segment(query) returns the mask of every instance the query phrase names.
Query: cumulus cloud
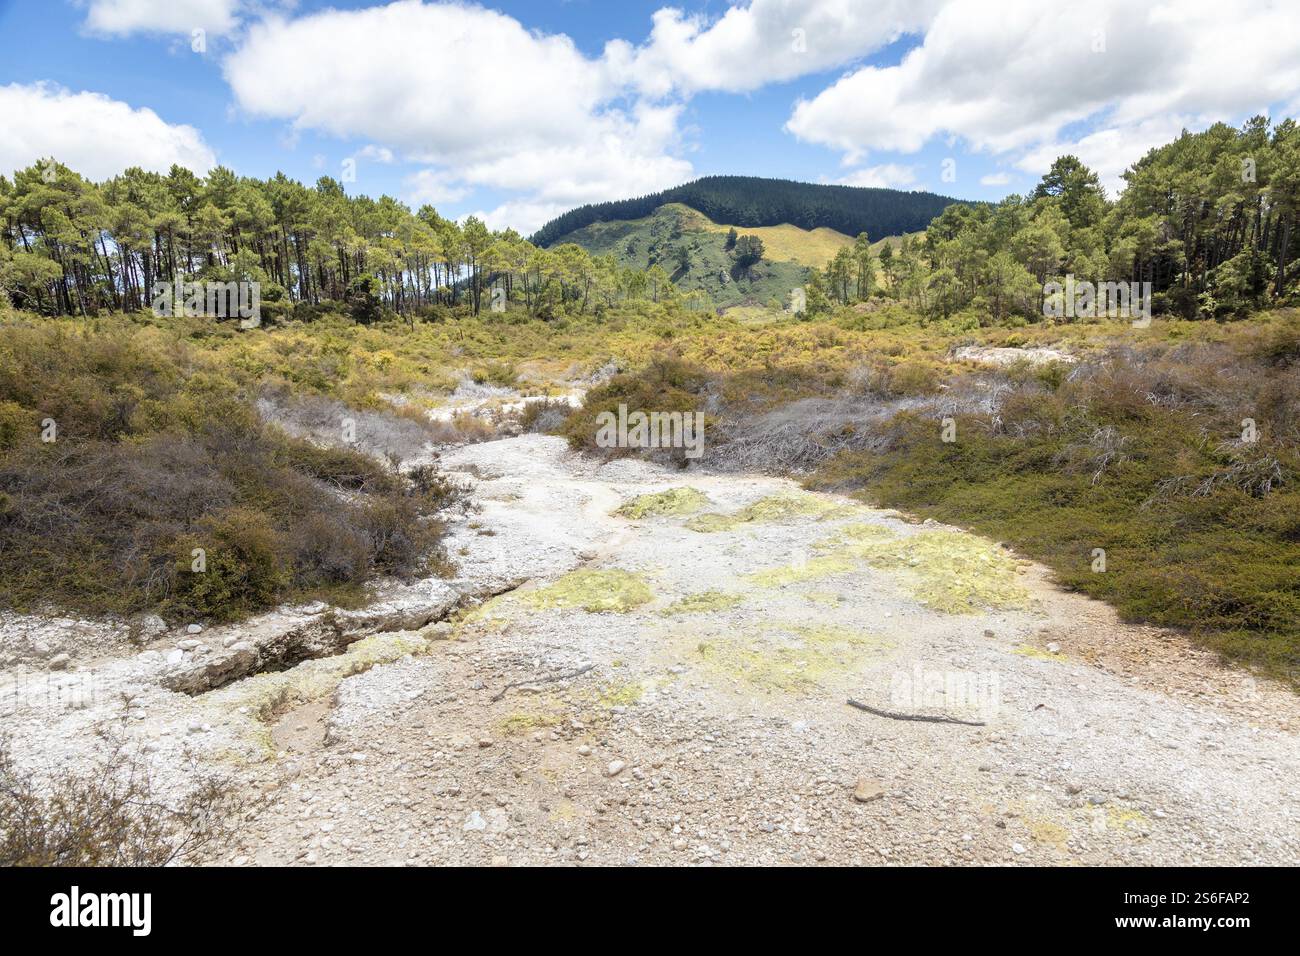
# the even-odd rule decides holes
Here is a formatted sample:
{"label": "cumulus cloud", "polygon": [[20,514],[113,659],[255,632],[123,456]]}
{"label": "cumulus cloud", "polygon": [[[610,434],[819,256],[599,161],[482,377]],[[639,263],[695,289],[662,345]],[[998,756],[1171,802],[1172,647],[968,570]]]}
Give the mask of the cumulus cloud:
{"label": "cumulus cloud", "polygon": [[90,0],[85,21],[86,28],[93,33],[122,36],[138,33],[182,34],[189,35],[197,28],[213,34],[227,33],[237,25],[241,9],[246,5],[240,0]]}
{"label": "cumulus cloud", "polygon": [[459,201],[467,195],[469,190],[464,185],[458,185],[446,171],[434,169],[422,169],[407,177],[404,183],[406,190],[405,198],[411,205],[416,207],[426,204],[437,205]]}
{"label": "cumulus cloud", "polygon": [[891,163],[862,168],[854,171],[839,179],[838,184],[861,187],[894,188],[904,188],[912,186],[916,183],[915,167]]}
{"label": "cumulus cloud", "polygon": [[584,57],[568,37],[534,35],[513,18],[481,8],[403,0],[385,6],[343,11],[330,9],[296,19],[272,18],[252,26],[243,44],[224,61],[224,72],[239,105],[251,113],[342,136],[363,136],[431,161],[499,156],[529,145],[546,145],[579,131],[610,91],[601,65]]}
{"label": "cumulus cloud", "polygon": [[841,0],[752,0],[746,5],[733,7],[716,19],[664,7],[654,14],[649,39],[638,47],[620,39],[606,45],[605,57],[618,75],[628,77],[641,92],[656,97],[712,90],[738,92],[754,90],[769,83],[783,81],[841,66],[880,48],[906,33],[922,30],[940,6],[940,0],[878,0],[872,4]]}
{"label": "cumulus cloud", "polygon": [[216,157],[199,132],[189,125],[168,124],[149,108],[137,108],[95,92],[72,92],[47,83],[24,85],[16,84],[0,87],[0,116],[5,116],[5,135],[0,138],[0,174],[27,167],[49,156],[96,181],[110,178],[132,165],[164,173],[175,163],[202,174],[216,164]]}
{"label": "cumulus cloud", "polygon": [[[931,21],[923,42],[894,66],[868,66],[852,72],[794,108],[786,128],[802,140],[838,149],[852,163],[877,150],[916,152],[935,136],[957,137],[973,149],[1020,155],[1019,167],[1037,173],[1052,149],[1074,145],[1110,173],[1112,186],[1119,172],[1141,154],[1142,143],[1173,115],[1194,115],[1202,124],[1217,119],[1233,120],[1291,98],[1300,83],[1300,61],[1295,56],[1293,13],[1268,0],[1247,0],[1234,4],[1204,0],[1152,5],[1125,0],[1050,5],[1034,0],[966,0],[948,3]],[[1091,131],[1074,143],[1057,141],[1078,123]]]}
{"label": "cumulus cloud", "polygon": [[1046,172],[1057,157],[1067,154],[1075,155],[1098,174],[1103,186],[1112,197],[1123,189],[1122,173],[1150,150],[1177,138],[1184,129],[1204,128],[1213,121],[1208,117],[1170,115],[1154,117],[1137,123],[1107,126],[1092,133],[1072,139],[1052,140],[1029,150],[1015,162],[1016,167],[1037,176]]}
{"label": "cumulus cloud", "polygon": [[1011,179],[1010,175],[1004,172],[997,172],[999,173],[988,174],[982,177],[979,181],[981,186],[1000,186],[1009,184]]}
{"label": "cumulus cloud", "polygon": [[392,150],[375,144],[368,144],[351,157],[360,160],[367,160],[386,165],[391,164],[396,160]]}
{"label": "cumulus cloud", "polygon": [[274,16],[252,26],[238,49],[226,58],[222,68],[239,106],[252,115],[288,121],[294,129],[312,129],[343,138],[363,137],[431,168],[410,180],[411,199],[456,196],[467,185],[528,192],[530,207],[571,204],[662,189],[690,177],[691,165],[676,155],[678,106],[627,105],[621,98],[625,88],[605,60],[585,57],[568,36],[532,32],[510,16],[478,7],[404,0],[384,6],[345,11],[331,9],[293,19]]}
{"label": "cumulus cloud", "polygon": [[468,163],[457,171],[461,181],[470,185],[526,192],[524,199],[513,199],[484,214],[485,221],[496,229],[508,224],[528,234],[562,212],[582,204],[651,193],[689,179],[693,170],[688,162],[663,152],[675,137],[679,108],[640,106],[629,116],[606,117],[603,122],[573,143],[534,149],[484,162]]}
{"label": "cumulus cloud", "polygon": [[490,210],[481,210],[473,214],[485,222],[489,229],[498,230],[513,228],[525,236],[529,235],[544,224],[572,208],[571,204],[540,201],[524,198],[507,201]]}

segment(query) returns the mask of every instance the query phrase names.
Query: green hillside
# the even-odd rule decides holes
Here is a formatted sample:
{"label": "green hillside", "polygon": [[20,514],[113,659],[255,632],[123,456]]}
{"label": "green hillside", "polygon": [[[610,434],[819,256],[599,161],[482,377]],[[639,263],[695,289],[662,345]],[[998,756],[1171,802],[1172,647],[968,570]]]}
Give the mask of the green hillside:
{"label": "green hillside", "polygon": [[584,206],[570,211],[545,224],[531,239],[535,244],[547,247],[566,240],[571,233],[598,222],[627,221],[649,217],[662,205],[680,203],[700,212],[716,223],[727,223],[748,229],[789,224],[804,230],[830,229],[852,237],[864,232],[873,237],[896,235],[922,230],[949,205],[957,200],[927,192],[817,184],[765,178],[738,176],[710,176],[649,196]]}
{"label": "green hillside", "polygon": [[[577,243],[593,255],[613,254],[621,267],[645,271],[657,265],[665,270],[682,292],[698,290],[707,294],[718,309],[746,305],[786,304],[791,290],[805,283],[808,267],[823,268],[840,248],[853,245],[852,237],[827,228],[808,230],[789,224],[751,228],[716,222],[684,204],[669,203],[636,220],[595,222],[563,237],[563,242]],[[733,227],[739,235],[757,236],[764,244],[764,256],[759,262],[745,269],[738,268],[726,242]],[[884,243],[898,243],[899,237],[890,237],[872,245],[877,251]],[[687,263],[683,269],[682,249]]]}

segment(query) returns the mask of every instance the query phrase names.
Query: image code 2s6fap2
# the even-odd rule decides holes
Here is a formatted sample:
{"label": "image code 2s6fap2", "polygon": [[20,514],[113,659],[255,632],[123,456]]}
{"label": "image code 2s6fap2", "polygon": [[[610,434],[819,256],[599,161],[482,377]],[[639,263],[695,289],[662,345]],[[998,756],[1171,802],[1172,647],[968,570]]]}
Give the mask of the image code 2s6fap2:
{"label": "image code 2s6fap2", "polygon": [[1204,905],[1249,904],[1251,895],[1247,892],[1183,892],[1175,892],[1154,894],[1124,893],[1124,903],[1146,905],[1156,908],[1165,905]]}

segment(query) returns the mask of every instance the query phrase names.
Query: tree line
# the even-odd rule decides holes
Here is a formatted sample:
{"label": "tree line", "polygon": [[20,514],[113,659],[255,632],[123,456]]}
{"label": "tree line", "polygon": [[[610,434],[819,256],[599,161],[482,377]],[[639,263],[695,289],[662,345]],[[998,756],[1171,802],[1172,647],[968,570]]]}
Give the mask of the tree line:
{"label": "tree line", "polygon": [[416,211],[389,197],[348,196],[338,181],[324,176],[311,188],[282,174],[260,181],[219,166],[201,177],[178,165],[165,174],[132,168],[104,183],[93,183],[52,158],[0,179],[0,293],[15,307],[43,314],[83,315],[150,308],[155,284],[177,281],[260,282],[263,312],[273,315],[325,303],[346,303],[361,321],[370,321],[386,309],[410,318],[450,307],[477,312],[511,301],[538,318],[597,310],[628,298],[673,299],[679,295],[662,270],[647,275],[619,266],[612,256],[594,257],[575,244],[540,249],[513,230],[492,231],[475,216],[456,224],[426,204]]}
{"label": "tree line", "polygon": [[[1032,192],[991,205],[952,204],[933,220],[922,237],[905,237],[897,249],[883,248],[878,263],[884,294],[943,318],[966,308],[1000,321],[1008,316],[1042,317],[1049,284],[1071,276],[1087,282],[1150,283],[1154,311],[1194,318],[1225,318],[1293,299],[1298,287],[1300,248],[1300,132],[1291,118],[1271,127],[1267,118],[1255,117],[1237,129],[1222,123],[1152,150],[1124,173],[1125,191],[1115,200],[1108,199],[1097,175],[1074,156],[1061,156]],[[863,275],[856,246],[810,277],[807,299],[812,314],[870,295],[872,287],[853,277]]]}
{"label": "tree line", "polygon": [[[537,318],[599,311],[627,299],[671,300],[681,295],[663,267],[642,272],[569,243],[546,247],[543,232],[529,242],[513,230],[493,231],[473,216],[458,225],[426,204],[416,211],[389,197],[350,196],[329,176],[308,187],[281,174],[260,181],[219,166],[203,177],[176,165],[166,175],[135,168],[97,184],[52,159],[0,179],[0,294],[16,307],[48,315],[148,309],[154,284],[178,280],[259,281],[264,314],[345,302],[360,321],[371,321],[386,309],[411,318],[453,307],[478,313],[511,302]],[[873,256],[865,228],[822,269],[809,270],[806,313],[812,315],[874,296],[891,297],[934,316],[972,310],[996,320],[1042,316],[1049,283],[1069,274],[1084,280],[1151,283],[1155,312],[1221,318],[1286,300],[1296,292],[1300,246],[1300,133],[1291,118],[1277,124],[1256,116],[1237,130],[1222,123],[1154,149],[1125,172],[1126,191],[1109,200],[1096,174],[1073,156],[1060,157],[1031,193],[994,204],[951,203],[927,220],[928,228]],[[712,177],[679,189],[632,202],[654,205],[693,198],[709,217],[748,226],[779,221],[808,225],[822,216],[817,205],[794,210],[797,199],[831,187],[740,177]],[[739,267],[761,260],[763,249],[755,237],[739,236],[727,243]],[[853,189],[851,193],[886,193],[912,215],[940,196]],[[599,209],[634,217],[638,210],[616,202]],[[598,207],[568,213],[582,219]],[[707,305],[693,292],[690,305]]]}

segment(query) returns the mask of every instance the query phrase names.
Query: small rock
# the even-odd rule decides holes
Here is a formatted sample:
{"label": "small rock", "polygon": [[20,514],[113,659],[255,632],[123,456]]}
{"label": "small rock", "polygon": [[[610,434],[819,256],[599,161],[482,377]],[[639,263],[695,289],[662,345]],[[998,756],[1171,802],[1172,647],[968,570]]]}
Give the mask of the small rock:
{"label": "small rock", "polygon": [[493,745],[493,741],[489,738],[480,738],[477,745],[481,748],[488,748]]}
{"label": "small rock", "polygon": [[882,783],[874,779],[863,777],[858,777],[853,793],[854,800],[860,803],[866,803],[874,801],[883,797],[886,791]]}
{"label": "small rock", "polygon": [[467,832],[474,831],[484,831],[487,827],[487,822],[479,811],[475,810],[469,814],[462,829]]}
{"label": "small rock", "polygon": [[168,628],[165,621],[159,616],[155,614],[144,614],[134,619],[131,625],[133,633],[137,640],[147,643],[160,637],[166,633]]}
{"label": "small rock", "polygon": [[578,754],[584,756],[590,755],[591,751],[590,746],[586,745],[580,745],[577,750]]}
{"label": "small rock", "polygon": [[187,626],[187,633],[194,635],[202,633],[203,629],[202,625],[198,624],[191,624]]}
{"label": "small rock", "polygon": [[1018,855],[1024,854],[1026,852],[1026,848],[1022,845],[1018,843],[1013,843],[1011,848],[1014,853]]}
{"label": "small rock", "polygon": [[1059,643],[1053,642],[1049,642],[1046,646],[1047,651],[1052,654],[1059,654],[1061,649]]}
{"label": "small rock", "polygon": [[613,760],[608,765],[606,769],[606,775],[611,778],[617,776],[626,766],[625,762],[621,760]]}
{"label": "small rock", "polygon": [[71,660],[70,655],[66,653],[60,653],[51,658],[48,663],[49,670],[63,670],[67,668]]}
{"label": "small rock", "polygon": [[201,642],[197,640],[188,639],[178,642],[176,646],[181,649],[191,651],[201,646]]}

